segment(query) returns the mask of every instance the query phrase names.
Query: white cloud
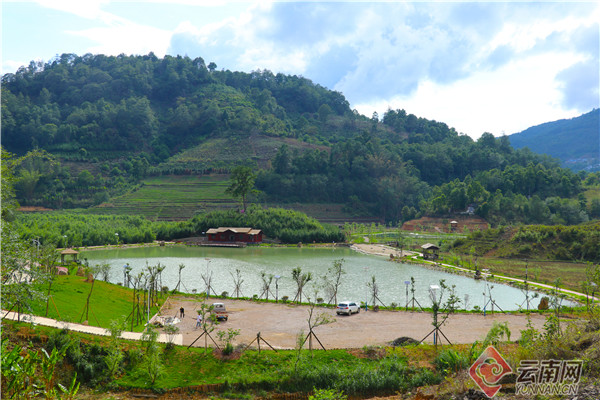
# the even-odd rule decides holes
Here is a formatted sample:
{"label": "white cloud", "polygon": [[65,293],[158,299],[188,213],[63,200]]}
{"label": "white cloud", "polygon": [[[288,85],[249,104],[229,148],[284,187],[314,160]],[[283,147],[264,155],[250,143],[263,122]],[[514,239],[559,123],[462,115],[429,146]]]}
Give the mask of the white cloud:
{"label": "white cloud", "polygon": [[110,2],[109,0],[35,0],[38,4],[44,7],[69,13],[88,19],[96,19],[102,17],[105,13],[101,10],[101,6]]}
{"label": "white cloud", "polygon": [[125,18],[103,11],[101,6],[109,4],[110,0],[36,0],[39,4],[45,7],[72,14],[93,21],[90,28],[79,30],[66,29],[65,32],[72,35],[88,39],[95,43],[86,49],[86,53],[116,55],[123,53],[128,54],[146,54],[152,51],[158,56],[164,56],[169,45],[171,32],[149,26],[137,24]]}
{"label": "white cloud", "polygon": [[[552,84],[555,72],[580,60],[574,54],[555,53],[534,56],[509,63],[495,71],[485,71],[477,72],[465,79],[444,85],[427,80],[421,82],[413,96],[398,96],[390,100],[356,105],[357,111],[369,116],[376,110],[381,117],[387,109],[403,109],[418,116],[443,122],[459,131],[477,139],[485,131],[496,135],[516,133],[534,125],[552,120],[577,116],[577,112],[573,110],[564,110],[561,106],[561,92],[558,84]],[[554,68],[547,67],[552,64]]]}
{"label": "white cloud", "polygon": [[129,23],[120,23],[105,27],[98,27],[75,31],[66,31],[76,36],[84,37],[93,41],[98,44],[89,47],[87,51],[93,54],[98,54],[117,55],[122,53],[127,54],[146,54],[153,51],[157,56],[161,57],[165,55],[171,38],[171,33],[167,31],[146,26]]}
{"label": "white cloud", "polygon": [[[507,3],[465,2],[461,3],[387,2],[382,3],[334,2],[262,2],[241,4],[226,1],[162,0],[119,2],[104,0],[36,0],[40,5],[85,19],[87,26],[68,29],[69,36],[88,39],[76,42],[85,46],[84,52],[111,54],[181,54],[216,62],[219,68],[246,71],[263,69],[290,74],[301,74],[317,83],[342,92],[354,107],[368,115],[376,110],[381,114],[390,106],[424,117],[445,122],[470,135],[479,136],[483,131],[512,133],[537,123],[575,115],[593,102],[593,89],[582,92],[586,85],[598,85],[598,79],[590,79],[598,59],[598,22],[600,18],[600,6],[592,3]],[[135,18],[129,7],[130,20],[117,13],[128,5],[139,7],[145,3],[184,5],[162,29],[152,25],[153,18]],[[72,48],[71,44],[59,43],[56,52]],[[164,12],[168,7],[147,7]],[[5,58],[3,69],[11,68]],[[109,7],[118,2],[121,7]]]}

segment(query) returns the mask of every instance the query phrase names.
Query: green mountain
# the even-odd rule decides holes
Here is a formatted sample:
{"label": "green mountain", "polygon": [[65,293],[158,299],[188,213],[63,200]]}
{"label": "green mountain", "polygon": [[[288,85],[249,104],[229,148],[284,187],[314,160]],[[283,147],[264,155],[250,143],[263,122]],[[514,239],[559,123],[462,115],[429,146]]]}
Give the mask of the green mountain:
{"label": "green mountain", "polygon": [[536,153],[547,154],[561,160],[563,166],[576,170],[600,171],[600,109],[595,109],[590,112],[575,118],[558,120],[531,127],[521,132],[509,136],[512,146],[516,148],[527,147]]}
{"label": "green mountain", "polygon": [[[301,77],[258,70],[250,73],[221,70],[199,58],[165,56],[161,60],[151,53],[145,56],[63,55],[47,63],[34,63],[2,78],[2,147],[19,156],[27,155],[17,165],[15,187],[20,205],[48,207],[53,209],[90,208],[90,212],[103,213],[119,202],[128,213],[135,213],[144,198],[153,204],[145,214],[161,218],[158,210],[170,209],[168,219],[181,219],[225,205],[235,206],[235,199],[224,191],[226,177],[235,165],[252,166],[259,192],[251,202],[335,214],[338,222],[369,219],[394,224],[423,215],[449,216],[471,209],[494,224],[521,222],[540,223],[579,223],[595,217],[595,209],[582,195],[582,177],[560,166],[555,159],[523,149],[514,150],[507,137],[495,138],[487,132],[476,141],[441,122],[420,118],[403,110],[389,110],[382,116],[365,117],[352,110],[344,96]],[[179,201],[185,195],[190,200],[179,208]],[[180,180],[173,177],[189,176],[190,180]]]}

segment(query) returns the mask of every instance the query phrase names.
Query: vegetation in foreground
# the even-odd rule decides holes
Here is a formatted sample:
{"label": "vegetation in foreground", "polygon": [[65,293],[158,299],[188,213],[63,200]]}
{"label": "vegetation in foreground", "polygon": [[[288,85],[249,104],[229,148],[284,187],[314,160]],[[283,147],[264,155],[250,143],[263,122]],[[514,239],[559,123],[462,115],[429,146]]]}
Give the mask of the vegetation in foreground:
{"label": "vegetation in foreground", "polygon": [[[304,348],[304,336],[301,331],[296,349],[279,352],[247,350],[243,344],[234,347],[235,334],[220,338],[222,350],[191,349],[156,342],[157,332],[152,328],[144,330],[143,340],[137,343],[121,340],[118,335],[129,323],[113,320],[109,323],[110,337],[100,337],[8,321],[3,322],[2,372],[6,383],[3,387],[3,396],[17,391],[33,396],[32,388],[52,399],[62,392],[66,397],[81,386],[87,390],[151,390],[158,393],[185,388],[189,391],[224,393],[251,393],[258,397],[267,392],[308,392],[327,390],[359,397],[409,392],[418,387],[442,384],[442,392],[461,393],[474,386],[464,372],[487,345],[495,344],[514,369],[522,359],[584,359],[584,380],[594,382],[600,378],[600,309],[596,303],[588,303],[583,319],[565,320],[560,316],[560,298],[556,295],[551,302],[544,330],[540,332],[531,327],[521,332],[521,339],[516,343],[509,342],[511,333],[505,324],[496,324],[484,339],[471,345],[447,346],[439,349],[431,345],[408,345],[394,348],[366,347],[362,349],[318,351]],[[63,298],[80,304],[83,293],[77,288],[92,286],[81,277],[59,277],[66,290],[54,291],[53,296],[63,308]],[[126,305],[117,309],[109,304],[95,309],[103,321],[130,308]],[[590,278],[595,283],[600,281],[599,269],[595,269]],[[109,292],[117,297],[123,288],[113,284],[115,291]],[[37,369],[46,372],[35,375]]]}
{"label": "vegetation in foreground", "polygon": [[[515,371],[521,360],[584,360],[582,386],[600,382],[600,325],[597,309],[592,309],[588,320],[565,321],[549,316],[543,332],[528,328],[522,332],[520,342],[510,342],[511,333],[505,324],[496,324],[482,340],[469,345],[443,346],[410,344],[398,347],[367,347],[350,350],[306,350],[299,344],[295,350],[273,351],[245,350],[242,344],[226,355],[221,351],[182,347],[156,343],[154,335],[150,330],[141,343],[121,341],[117,336],[99,338],[77,333],[12,322],[3,322],[3,347],[2,352],[3,396],[9,396],[16,390],[29,394],[26,384],[51,398],[64,389],[79,387],[98,392],[101,397],[104,391],[140,390],[161,393],[170,391],[207,392],[226,397],[236,393],[246,398],[263,397],[266,393],[295,392],[310,393],[325,390],[360,398],[410,392],[419,387],[437,385],[421,391],[433,390],[441,400],[477,388],[465,372],[488,345],[494,345]],[[30,371],[49,371],[50,364],[52,373],[27,375],[21,367],[27,366]],[[502,390],[508,394],[512,389],[513,376]],[[113,325],[113,332],[118,333],[118,328]]]}

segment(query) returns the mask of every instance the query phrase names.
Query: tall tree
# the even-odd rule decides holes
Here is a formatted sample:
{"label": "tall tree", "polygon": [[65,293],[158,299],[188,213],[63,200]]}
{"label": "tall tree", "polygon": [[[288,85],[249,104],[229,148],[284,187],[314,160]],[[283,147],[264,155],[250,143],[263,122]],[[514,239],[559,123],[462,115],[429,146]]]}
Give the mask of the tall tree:
{"label": "tall tree", "polygon": [[45,276],[39,263],[39,254],[34,247],[20,238],[16,233],[13,223],[15,210],[18,206],[14,194],[14,185],[16,181],[13,168],[29,155],[16,159],[1,147],[1,214],[0,223],[2,250],[1,264],[2,308],[7,310],[19,312],[29,310],[32,302],[43,297],[42,292],[33,285],[25,284],[35,281],[43,284]]}
{"label": "tall tree", "polygon": [[225,192],[232,195],[241,198],[244,212],[246,209],[247,197],[254,187],[254,183],[256,178],[256,175],[249,166],[237,166],[232,170],[230,178],[230,185]]}

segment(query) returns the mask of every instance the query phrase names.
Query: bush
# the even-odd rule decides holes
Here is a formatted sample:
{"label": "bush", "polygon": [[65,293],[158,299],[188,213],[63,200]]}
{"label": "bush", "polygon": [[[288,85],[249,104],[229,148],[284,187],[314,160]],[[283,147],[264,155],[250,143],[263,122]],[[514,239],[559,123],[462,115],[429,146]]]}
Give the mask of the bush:
{"label": "bush", "polygon": [[347,396],[343,394],[343,391],[339,391],[332,389],[316,389],[315,387],[313,395],[309,396],[309,400],[346,400]]}
{"label": "bush", "polygon": [[143,353],[141,349],[137,347],[133,347],[129,349],[128,349],[125,354],[125,361],[130,368],[134,368],[138,366],[142,360],[143,358]]}
{"label": "bush", "polygon": [[453,349],[445,349],[438,354],[433,363],[438,371],[444,375],[447,375],[458,372],[469,367],[470,361],[468,355],[462,354]]}

